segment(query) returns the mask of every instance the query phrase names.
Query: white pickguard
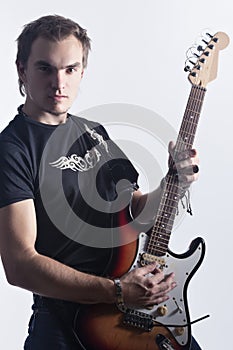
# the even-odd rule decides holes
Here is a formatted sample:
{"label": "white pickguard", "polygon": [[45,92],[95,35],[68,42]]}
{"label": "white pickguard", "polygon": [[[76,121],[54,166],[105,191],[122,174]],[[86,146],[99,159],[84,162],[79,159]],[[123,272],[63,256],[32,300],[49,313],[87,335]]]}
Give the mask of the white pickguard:
{"label": "white pickguard", "polygon": [[[203,242],[201,242],[191,254],[181,258],[173,256],[168,253],[162,257],[165,261],[165,266],[163,270],[165,275],[174,272],[175,274],[175,281],[177,282],[177,286],[169,293],[170,299],[164,303],[154,307],[151,309],[140,309],[139,311],[153,316],[157,320],[155,321],[165,326],[168,325],[177,325],[177,327],[167,327],[172,333],[178,343],[183,346],[188,342],[190,336],[189,331],[190,327],[185,326],[189,321],[189,317],[186,296],[187,285],[191,274],[193,274],[203,256]],[[146,251],[147,243],[149,238],[147,234],[141,233],[139,236],[138,251],[135,259],[130,269],[130,270],[141,266],[140,261],[141,255]],[[167,310],[167,314],[159,317],[157,309],[162,306],[165,306]],[[183,332],[182,334],[177,334],[180,326]]]}

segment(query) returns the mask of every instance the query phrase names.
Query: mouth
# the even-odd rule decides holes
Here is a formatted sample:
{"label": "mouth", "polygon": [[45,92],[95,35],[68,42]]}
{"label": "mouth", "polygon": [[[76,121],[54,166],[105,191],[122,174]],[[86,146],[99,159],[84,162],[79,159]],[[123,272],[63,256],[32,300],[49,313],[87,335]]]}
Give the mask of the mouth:
{"label": "mouth", "polygon": [[51,95],[50,94],[49,99],[53,99],[52,100],[57,102],[61,102],[68,98],[68,96],[64,95]]}

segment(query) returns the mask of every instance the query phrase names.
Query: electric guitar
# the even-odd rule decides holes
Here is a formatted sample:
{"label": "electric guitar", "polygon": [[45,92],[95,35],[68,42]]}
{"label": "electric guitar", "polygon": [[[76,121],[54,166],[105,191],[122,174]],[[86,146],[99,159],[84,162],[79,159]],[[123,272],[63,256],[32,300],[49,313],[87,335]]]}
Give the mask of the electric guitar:
{"label": "electric guitar", "polygon": [[[179,174],[169,171],[165,178],[162,197],[154,225],[148,234],[143,232],[138,235],[138,239],[126,244],[119,248],[119,253],[111,269],[110,276],[116,278],[133,269],[156,261],[165,274],[175,273],[177,285],[169,294],[170,298],[164,303],[143,309],[133,309],[127,308],[121,311],[114,305],[101,304],[86,306],[80,309],[74,323],[74,331],[82,348],[88,350],[158,350],[163,349],[172,350],[189,350],[191,341],[191,324],[198,321],[191,321],[188,308],[187,293],[188,284],[202,262],[205,254],[205,244],[202,238],[197,238],[193,240],[187,252],[178,255],[169,250],[169,241],[179,202],[182,195],[182,188],[179,182]],[[194,54],[197,59],[195,63],[188,57],[193,67],[186,66],[185,70],[190,72],[188,77],[191,84],[191,89],[184,115],[176,143],[174,157],[180,152],[191,149],[193,145],[195,135],[205,94],[207,84],[216,78],[218,58],[218,53],[228,45],[229,39],[225,33],[219,32],[212,36],[207,33],[208,41],[203,39],[206,46],[204,50],[200,44],[197,48],[200,54]],[[127,226],[127,214],[123,210],[120,215],[120,226]],[[127,230],[124,234],[131,234]]]}

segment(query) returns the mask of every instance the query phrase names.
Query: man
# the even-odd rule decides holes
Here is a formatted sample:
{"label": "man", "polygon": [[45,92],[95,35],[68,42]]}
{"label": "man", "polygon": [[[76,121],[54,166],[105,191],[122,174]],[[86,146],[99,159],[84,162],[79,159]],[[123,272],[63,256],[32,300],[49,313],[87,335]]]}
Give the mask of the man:
{"label": "man", "polygon": [[[19,107],[17,115],[1,134],[0,141],[1,152],[0,169],[0,238],[1,255],[7,279],[10,284],[24,288],[34,293],[33,313],[29,326],[29,334],[25,344],[25,350],[81,349],[73,333],[73,324],[78,304],[114,304],[138,307],[146,307],[166,301],[169,297],[169,293],[176,285],[174,273],[165,276],[155,263],[131,271],[116,280],[107,277],[112,256],[120,239],[114,236],[112,245],[111,228],[118,227],[116,214],[122,211],[115,198],[122,198],[125,208],[129,208],[133,218],[139,217],[145,222],[149,222],[156,212],[161,198],[162,190],[161,185],[149,196],[143,194],[138,190],[137,181],[138,174],[128,159],[109,138],[104,128],[96,123],[72,116],[68,112],[77,94],[87,63],[90,41],[85,30],[76,23],[60,16],[45,16],[25,26],[18,40],[17,67],[21,94],[27,96],[24,105]],[[196,150],[180,154],[180,160],[174,163],[172,168],[180,171],[181,186],[184,190],[197,179],[198,163]],[[175,146],[170,143],[170,154]],[[122,179],[127,181],[121,187]],[[113,203],[116,209],[114,214]]]}

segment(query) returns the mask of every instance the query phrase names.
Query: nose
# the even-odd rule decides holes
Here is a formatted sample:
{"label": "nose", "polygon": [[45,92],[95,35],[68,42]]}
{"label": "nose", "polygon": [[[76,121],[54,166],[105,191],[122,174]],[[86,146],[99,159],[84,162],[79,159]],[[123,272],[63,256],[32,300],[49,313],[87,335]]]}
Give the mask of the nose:
{"label": "nose", "polygon": [[64,72],[59,70],[59,71],[54,72],[53,76],[52,77],[52,86],[53,90],[57,91],[61,91],[64,90],[65,86],[65,76]]}

